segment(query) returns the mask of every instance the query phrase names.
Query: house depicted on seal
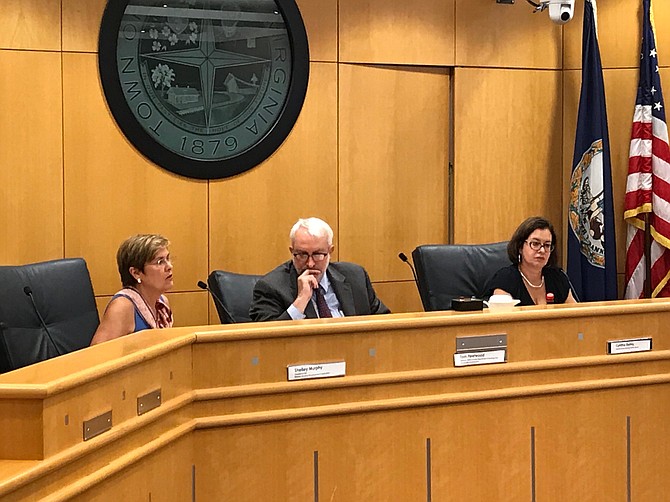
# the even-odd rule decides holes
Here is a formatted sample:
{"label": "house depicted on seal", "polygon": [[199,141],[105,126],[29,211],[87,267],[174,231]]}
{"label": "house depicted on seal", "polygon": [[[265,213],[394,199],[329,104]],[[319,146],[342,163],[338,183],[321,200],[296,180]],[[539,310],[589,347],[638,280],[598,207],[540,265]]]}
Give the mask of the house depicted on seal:
{"label": "house depicted on seal", "polygon": [[[252,95],[258,92],[259,85],[252,83],[250,83],[240,79],[231,73],[229,73],[225,79],[224,84],[228,93],[233,94],[237,94]],[[254,73],[253,79],[257,79]]]}
{"label": "house depicted on seal", "polygon": [[182,106],[188,104],[196,103],[199,101],[200,95],[199,91],[197,89],[188,87],[182,88],[177,86],[169,88],[167,95],[167,99],[169,103],[175,106]]}
{"label": "house depicted on seal", "polygon": [[239,93],[240,91],[238,84],[238,79],[231,73],[229,73],[226,78],[224,82],[227,92],[232,93]]}

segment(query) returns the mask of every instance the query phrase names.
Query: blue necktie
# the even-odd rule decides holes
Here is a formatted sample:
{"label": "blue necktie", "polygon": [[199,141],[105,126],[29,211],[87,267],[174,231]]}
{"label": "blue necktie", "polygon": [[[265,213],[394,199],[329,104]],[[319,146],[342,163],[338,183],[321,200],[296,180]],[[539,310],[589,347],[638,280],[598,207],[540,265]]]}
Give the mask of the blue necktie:
{"label": "blue necktie", "polygon": [[332,316],[324,295],[324,291],[322,287],[319,287],[314,290],[318,314],[320,318],[331,318]]}

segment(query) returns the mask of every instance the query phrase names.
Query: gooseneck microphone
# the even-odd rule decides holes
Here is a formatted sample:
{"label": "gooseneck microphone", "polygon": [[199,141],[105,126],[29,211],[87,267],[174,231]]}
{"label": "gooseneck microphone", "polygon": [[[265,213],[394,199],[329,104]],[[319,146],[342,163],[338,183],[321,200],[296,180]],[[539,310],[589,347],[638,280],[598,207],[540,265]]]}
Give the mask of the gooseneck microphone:
{"label": "gooseneck microphone", "polygon": [[198,281],[197,286],[200,288],[209,292],[215,301],[221,308],[230,321],[229,323],[237,323],[234,317],[226,307],[223,302],[218,296],[218,295],[213,292],[204,281]]}
{"label": "gooseneck microphone", "polygon": [[399,259],[405,263],[409,266],[412,272],[413,277],[418,290],[420,291],[417,275],[413,266],[406,255],[402,252],[401,251],[398,255]]}
{"label": "gooseneck microphone", "polygon": [[560,271],[565,277],[568,281],[569,287],[576,302],[580,302],[581,301],[578,295],[577,294],[575,289],[567,273],[560,267],[558,267]]}
{"label": "gooseneck microphone", "polygon": [[28,285],[23,288],[24,293],[30,298],[33,308],[41,324],[45,331],[47,336],[51,343],[57,355],[61,355],[60,351],[56,345],[43,318],[38,309],[34,298],[32,290]]}

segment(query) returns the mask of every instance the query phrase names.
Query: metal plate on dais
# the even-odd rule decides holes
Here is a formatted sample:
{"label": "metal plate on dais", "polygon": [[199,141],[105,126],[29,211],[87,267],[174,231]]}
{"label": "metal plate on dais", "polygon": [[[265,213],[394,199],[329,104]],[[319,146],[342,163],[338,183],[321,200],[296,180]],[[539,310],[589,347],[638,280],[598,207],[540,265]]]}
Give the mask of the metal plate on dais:
{"label": "metal plate on dais", "polygon": [[83,440],[86,441],[103,433],[111,429],[112,425],[112,409],[106,412],[83,422]]}
{"label": "metal plate on dais", "polygon": [[99,43],[99,71],[108,106],[121,130],[137,149],[156,164],[177,174],[197,179],[217,179],[236,175],[255,166],[270,156],[281,144],[291,131],[304,102],[309,73],[309,55],[306,32],[295,0],[109,0],[101,24]]}
{"label": "metal plate on dais", "polygon": [[160,388],[155,390],[141,396],[137,397],[137,416],[142,415],[160,406],[162,397]]}

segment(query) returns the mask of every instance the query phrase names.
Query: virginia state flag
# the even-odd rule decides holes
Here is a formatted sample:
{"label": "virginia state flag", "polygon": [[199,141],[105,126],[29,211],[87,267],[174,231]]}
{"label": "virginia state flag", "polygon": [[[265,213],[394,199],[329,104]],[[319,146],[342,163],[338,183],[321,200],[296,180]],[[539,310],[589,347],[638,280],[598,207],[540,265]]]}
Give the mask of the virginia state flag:
{"label": "virginia state flag", "polygon": [[585,0],[582,43],[582,80],[570,188],[567,272],[581,301],[617,300],[616,252],[609,140],[603,78],[597,33],[595,0]]}

